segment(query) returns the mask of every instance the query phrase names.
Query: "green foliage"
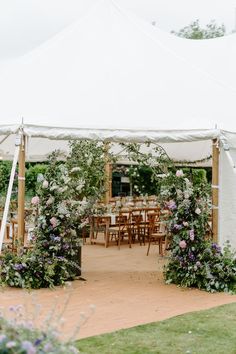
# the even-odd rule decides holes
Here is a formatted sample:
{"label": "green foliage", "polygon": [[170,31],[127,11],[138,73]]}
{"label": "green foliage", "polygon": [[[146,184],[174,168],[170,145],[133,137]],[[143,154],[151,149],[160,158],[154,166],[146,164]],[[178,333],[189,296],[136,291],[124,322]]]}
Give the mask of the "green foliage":
{"label": "green foliage", "polygon": [[9,180],[11,171],[11,165],[12,165],[11,161],[0,161],[0,192],[1,194],[5,194],[6,193]]}
{"label": "green foliage", "polygon": [[178,36],[183,38],[194,39],[207,39],[224,36],[225,34],[225,27],[223,24],[219,25],[218,26],[214,20],[207,24],[205,28],[201,27],[198,19],[194,21],[190,23],[190,25],[184,27],[178,31],[172,31],[172,33]]}
{"label": "green foliage", "polygon": [[87,225],[95,202],[100,199],[104,192],[104,186],[102,183],[104,180],[104,149],[99,143],[91,142],[75,142],[70,144],[71,150],[65,162],[58,162],[58,152],[54,152],[51,156],[46,170],[44,174],[38,182],[38,195],[32,198],[32,203],[35,207],[36,221],[36,227],[34,230],[34,238],[33,249],[26,254],[15,255],[9,254],[5,255],[0,264],[0,280],[2,285],[6,284],[10,286],[29,288],[51,287],[64,284],[68,280],[75,279],[76,275],[80,275],[80,266],[79,261],[81,245],[81,229]]}
{"label": "green foliage", "polygon": [[150,167],[146,166],[130,166],[128,170],[128,175],[132,184],[133,188],[133,194],[135,194],[140,195],[138,194],[147,195],[158,195],[159,187],[158,185],[152,183],[152,170]]}
{"label": "green foliage", "polygon": [[168,354],[166,353],[181,354],[185,353],[194,354],[235,354],[236,333],[235,328],[236,303],[226,305],[213,308],[209,310],[194,312],[175,317],[162,321],[156,322],[121,330],[115,332],[82,339],[77,342],[81,354],[94,354],[94,347],[98,353],[109,354]]}
{"label": "green foliage", "polygon": [[34,164],[29,166],[26,170],[26,192],[29,194],[34,195],[37,189],[37,179],[39,174],[44,175],[46,171],[47,167],[47,164],[43,163],[45,164]]}

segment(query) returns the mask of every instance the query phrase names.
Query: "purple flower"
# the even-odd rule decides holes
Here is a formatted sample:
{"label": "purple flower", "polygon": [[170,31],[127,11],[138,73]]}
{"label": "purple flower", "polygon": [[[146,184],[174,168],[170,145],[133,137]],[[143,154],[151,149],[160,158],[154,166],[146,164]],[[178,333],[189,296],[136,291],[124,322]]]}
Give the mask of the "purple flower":
{"label": "purple flower", "polygon": [[191,241],[194,241],[195,236],[194,231],[192,228],[189,232],[189,237]]}
{"label": "purple flower", "polygon": [[175,230],[179,230],[178,231],[182,229],[184,227],[182,225],[178,224],[174,224],[174,226],[173,226]]}
{"label": "purple flower", "polygon": [[175,210],[177,208],[176,204],[174,200],[169,200],[171,201],[167,202],[167,207],[171,210]]}
{"label": "purple flower", "polygon": [[36,349],[33,344],[29,341],[23,341],[22,344],[22,349],[24,349],[25,350],[27,354],[34,354],[36,353]]}
{"label": "purple flower", "polygon": [[214,250],[218,253],[222,252],[221,251],[221,248],[218,244],[214,243],[212,243],[212,249]]}
{"label": "purple flower", "polygon": [[189,254],[189,258],[191,261],[195,261],[195,257],[193,253],[191,253]]}
{"label": "purple flower", "polygon": [[39,338],[37,339],[36,340],[34,343],[35,346],[37,346],[41,344],[42,340],[42,339]]}
{"label": "purple flower", "polygon": [[23,264],[14,264],[13,266],[14,270],[19,271],[20,271],[25,268]]}

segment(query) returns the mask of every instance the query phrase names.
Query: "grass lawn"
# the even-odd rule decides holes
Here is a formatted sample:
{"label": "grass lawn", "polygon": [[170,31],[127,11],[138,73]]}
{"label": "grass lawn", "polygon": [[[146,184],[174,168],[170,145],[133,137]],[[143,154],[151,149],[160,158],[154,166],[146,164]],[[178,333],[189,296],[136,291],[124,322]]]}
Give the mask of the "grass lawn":
{"label": "grass lawn", "polygon": [[148,353],[165,354],[192,353],[199,354],[236,354],[236,303],[217,307],[209,310],[191,313],[175,317],[164,321],[152,323],[93,337],[79,340],[77,344],[81,354],[98,354],[150,354]]}

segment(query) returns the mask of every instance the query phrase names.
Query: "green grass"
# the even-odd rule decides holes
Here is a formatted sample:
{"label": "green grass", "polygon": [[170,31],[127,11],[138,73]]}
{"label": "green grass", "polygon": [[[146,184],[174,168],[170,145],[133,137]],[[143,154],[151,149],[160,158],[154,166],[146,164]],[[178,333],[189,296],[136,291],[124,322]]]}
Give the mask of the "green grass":
{"label": "green grass", "polygon": [[111,333],[79,340],[77,344],[81,354],[146,354],[152,353],[159,354],[176,354],[180,353],[203,354],[236,354],[236,303],[217,307],[209,310],[191,313],[175,317],[164,321],[152,323],[118,331]]}

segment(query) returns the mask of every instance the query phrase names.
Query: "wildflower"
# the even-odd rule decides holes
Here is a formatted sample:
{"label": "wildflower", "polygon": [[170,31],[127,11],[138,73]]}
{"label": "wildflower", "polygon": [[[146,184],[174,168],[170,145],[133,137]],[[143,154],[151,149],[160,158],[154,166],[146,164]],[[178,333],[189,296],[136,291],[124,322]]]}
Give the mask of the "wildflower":
{"label": "wildflower", "polygon": [[46,201],[46,205],[48,206],[52,204],[53,204],[53,203],[55,199],[55,198],[51,196],[52,197],[48,197],[50,198]]}
{"label": "wildflower", "polygon": [[187,227],[189,226],[188,222],[185,222],[184,220],[183,224],[186,228]]}
{"label": "wildflower", "polygon": [[221,252],[221,248],[218,244],[214,243],[212,243],[212,248],[218,253],[220,253]]}
{"label": "wildflower", "polygon": [[191,241],[194,241],[195,236],[194,231],[192,228],[189,232],[189,237]]}
{"label": "wildflower", "polygon": [[47,180],[44,180],[42,186],[42,187],[46,189],[46,187],[47,189],[49,184]]}
{"label": "wildflower", "polygon": [[189,259],[192,261],[196,260],[195,259],[195,257],[193,253],[190,253],[189,255]]}
{"label": "wildflower", "polygon": [[6,344],[6,348],[12,348],[16,346],[16,342],[14,341],[10,341]]}
{"label": "wildflower", "polygon": [[178,224],[174,224],[174,229],[179,231],[180,230],[183,228],[182,225]]}
{"label": "wildflower", "polygon": [[36,353],[36,349],[33,344],[29,341],[23,341],[22,344],[22,349],[26,351],[27,354],[34,354]]}
{"label": "wildflower", "polygon": [[197,261],[196,264],[197,267],[200,267],[201,266],[201,262],[199,261]]}
{"label": "wildflower", "polygon": [[184,197],[185,199],[189,199],[190,195],[186,190],[184,193]]}
{"label": "wildflower", "polygon": [[2,343],[5,339],[6,341],[7,336],[6,338],[6,335],[2,334],[1,336],[0,334],[0,343]]}
{"label": "wildflower", "polygon": [[81,168],[79,167],[74,167],[71,169],[71,173],[76,172],[81,170]]}
{"label": "wildflower", "polygon": [[179,247],[182,249],[184,249],[188,246],[187,245],[185,240],[181,240],[179,243]]}
{"label": "wildflower", "polygon": [[175,210],[177,208],[176,204],[174,200],[170,200],[167,204],[167,207],[171,210]]}
{"label": "wildflower", "polygon": [[37,182],[39,183],[43,181],[44,179],[44,178],[43,174],[39,173],[37,176]]}
{"label": "wildflower", "polygon": [[179,177],[183,177],[184,175],[183,171],[181,170],[177,170],[176,172],[176,176]]}
{"label": "wildflower", "polygon": [[31,204],[36,205],[34,206],[38,205],[40,200],[38,196],[34,196],[31,200]]}
{"label": "wildflower", "polygon": [[13,268],[18,271],[20,271],[25,268],[23,264],[19,264],[18,263],[14,264]]}
{"label": "wildflower", "polygon": [[201,212],[200,208],[196,208],[195,211],[196,214],[199,215],[201,214]]}
{"label": "wildflower", "polygon": [[50,220],[50,222],[53,228],[55,228],[57,226],[57,222],[58,222],[56,217],[52,217]]}
{"label": "wildflower", "polygon": [[46,343],[44,346],[44,351],[47,352],[51,352],[53,349],[53,347],[51,343]]}

